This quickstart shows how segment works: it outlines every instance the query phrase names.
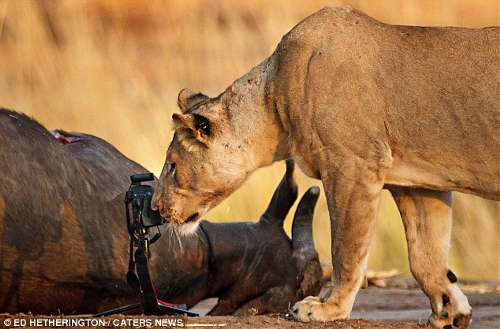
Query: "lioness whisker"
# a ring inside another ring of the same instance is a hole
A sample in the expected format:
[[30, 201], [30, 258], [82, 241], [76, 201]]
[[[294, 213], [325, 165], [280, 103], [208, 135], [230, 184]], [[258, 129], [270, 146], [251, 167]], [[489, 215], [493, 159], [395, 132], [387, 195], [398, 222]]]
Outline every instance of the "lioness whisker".
[[182, 241], [180, 237], [180, 235], [178, 231], [178, 227], [175, 225], [169, 225], [168, 229], [169, 237], [169, 238], [174, 240], [177, 241], [181, 252], [183, 252], [183, 246]]

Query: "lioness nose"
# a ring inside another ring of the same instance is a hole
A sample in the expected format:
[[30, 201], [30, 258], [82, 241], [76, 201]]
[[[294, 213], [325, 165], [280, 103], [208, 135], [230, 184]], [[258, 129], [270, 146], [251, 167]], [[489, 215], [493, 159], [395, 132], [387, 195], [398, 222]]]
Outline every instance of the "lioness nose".
[[151, 209], [155, 211], [157, 211], [159, 209], [159, 205], [161, 198], [160, 193], [159, 195], [158, 191], [155, 191], [155, 194], [154, 192], [151, 205]]

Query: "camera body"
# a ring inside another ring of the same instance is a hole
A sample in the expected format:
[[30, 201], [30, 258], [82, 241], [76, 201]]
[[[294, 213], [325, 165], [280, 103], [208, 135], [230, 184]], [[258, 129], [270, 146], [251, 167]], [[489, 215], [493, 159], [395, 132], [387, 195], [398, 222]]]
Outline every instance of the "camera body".
[[154, 175], [151, 173], [147, 173], [143, 174], [131, 175], [131, 184], [129, 189], [126, 193], [125, 201], [128, 214], [129, 230], [135, 230], [138, 226], [146, 228], [157, 226], [167, 223], [165, 219], [161, 217], [159, 211], [153, 211], [151, 208], [151, 202], [154, 192], [154, 188], [150, 185], [142, 185], [142, 182], [154, 180]]

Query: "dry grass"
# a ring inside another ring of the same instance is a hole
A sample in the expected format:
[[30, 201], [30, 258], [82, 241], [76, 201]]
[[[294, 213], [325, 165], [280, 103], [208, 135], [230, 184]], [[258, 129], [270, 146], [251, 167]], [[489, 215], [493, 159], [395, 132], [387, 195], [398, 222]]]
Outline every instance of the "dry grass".
[[[230, 1], [90, 0], [52, 0], [0, 0], [0, 105], [32, 115], [50, 129], [58, 128], [95, 134], [111, 142], [125, 154], [159, 174], [164, 160], [164, 153], [171, 138], [170, 117], [176, 110], [176, 98], [180, 88], [189, 87], [213, 96], [223, 91], [230, 83], [260, 62], [272, 52], [284, 33], [302, 19], [325, 5], [349, 4], [387, 23], [425, 25], [451, 25], [477, 27], [499, 24], [499, 5], [497, 0], [442, 0], [322, 1], [318, 0], [300, 1], [277, 0]], [[459, 195], [455, 200], [455, 223], [451, 254], [452, 268], [462, 277], [500, 279], [499, 261], [500, 203]], [[284, 170], [284, 164], [277, 164], [258, 172], [235, 194], [206, 217], [214, 221], [256, 220], [265, 207]], [[376, 235], [372, 249], [369, 267], [378, 270], [396, 268], [407, 271], [406, 250], [402, 225], [394, 205], [388, 195], [384, 194]], [[325, 200], [320, 200], [315, 221], [315, 242], [322, 258], [329, 258], [328, 216]], [[299, 176], [301, 191], [318, 182]]]

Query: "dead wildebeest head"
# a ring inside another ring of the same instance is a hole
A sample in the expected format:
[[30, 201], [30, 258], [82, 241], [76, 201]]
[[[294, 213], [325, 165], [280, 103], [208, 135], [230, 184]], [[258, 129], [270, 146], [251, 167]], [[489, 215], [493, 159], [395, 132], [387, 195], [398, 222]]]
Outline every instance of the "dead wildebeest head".
[[[211, 297], [219, 297], [217, 305], [210, 311], [209, 315], [245, 315], [251, 310], [256, 311], [260, 314], [266, 313], [285, 312], [290, 305], [307, 296], [317, 294], [321, 288], [322, 278], [321, 268], [313, 242], [312, 231], [312, 223], [315, 206], [319, 196], [319, 187], [311, 187], [304, 195], [298, 205], [293, 222], [291, 240], [283, 229], [283, 223], [287, 214], [297, 197], [297, 187], [293, 178], [294, 163], [287, 160], [287, 170], [276, 190], [268, 207], [258, 222], [216, 223], [201, 220], [194, 235], [183, 235], [175, 239], [160, 240], [153, 248], [171, 250], [167, 259], [155, 258], [152, 264], [161, 268], [156, 274], [157, 290], [160, 297], [170, 301], [186, 303], [189, 307], [204, 299]], [[183, 244], [183, 253], [179, 251], [177, 239]], [[172, 230], [179, 229], [176, 225], [168, 224]]]

